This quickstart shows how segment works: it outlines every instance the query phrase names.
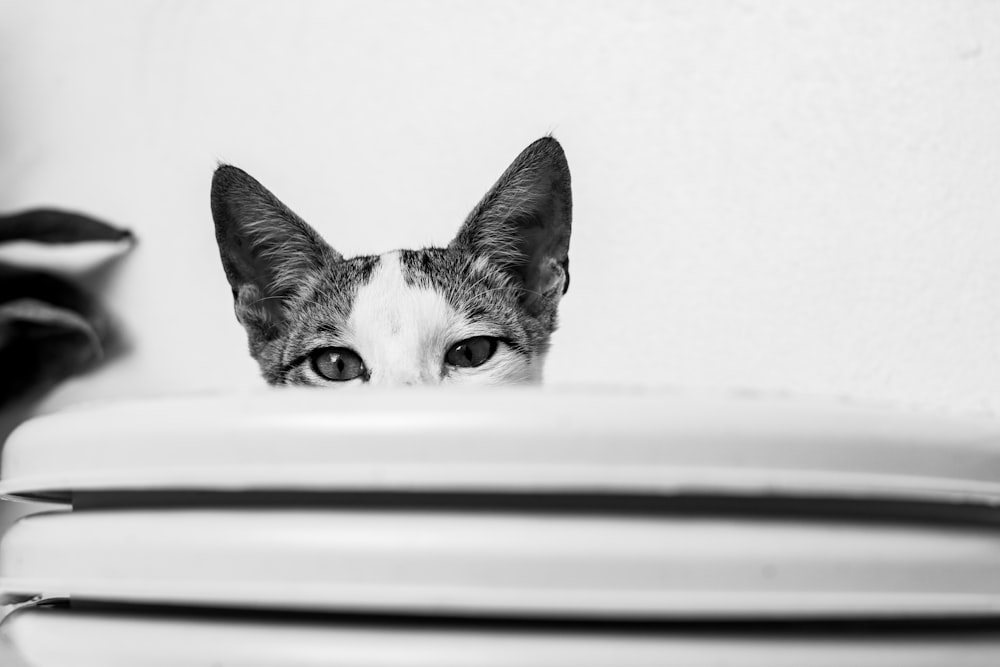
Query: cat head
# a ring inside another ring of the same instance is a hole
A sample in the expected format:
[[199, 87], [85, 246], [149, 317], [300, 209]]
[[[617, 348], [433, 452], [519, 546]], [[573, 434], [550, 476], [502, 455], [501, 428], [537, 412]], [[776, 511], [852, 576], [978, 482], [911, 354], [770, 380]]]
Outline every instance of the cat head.
[[247, 332], [250, 352], [269, 384], [331, 386], [364, 383], [391, 385], [464, 383], [503, 384], [538, 382], [557, 319], [557, 305], [569, 286], [568, 255], [571, 226], [570, 174], [563, 150], [555, 139], [546, 136], [524, 150], [474, 208], [447, 247], [396, 251], [345, 259], [314, 230], [247, 173], [230, 165], [219, 166], [212, 181], [211, 203], [222, 264], [234, 295], [236, 316]]

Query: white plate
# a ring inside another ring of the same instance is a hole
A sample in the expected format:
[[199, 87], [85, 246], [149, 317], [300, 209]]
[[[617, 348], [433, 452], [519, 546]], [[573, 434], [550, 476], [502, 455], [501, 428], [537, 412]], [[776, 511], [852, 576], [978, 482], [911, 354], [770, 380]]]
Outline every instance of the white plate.
[[642, 518], [475, 513], [355, 512], [315, 509], [111, 510], [39, 514], [17, 522], [0, 545], [0, 586], [6, 593], [158, 604], [168, 603], [247, 608], [438, 613], [479, 616], [661, 618], [689, 619], [727, 617], [753, 619], [820, 617], [960, 617], [1000, 613], [1000, 537], [994, 529], [846, 522], [663, 517]]
[[445, 627], [410, 629], [388, 626], [346, 626], [327, 621], [301, 622], [216, 618], [205, 621], [166, 615], [89, 613], [74, 610], [26, 609], [8, 618], [0, 628], [3, 638], [35, 667], [217, 667], [221, 665], [245, 667], [659, 667], [670, 665], [689, 667], [955, 667], [994, 667], [1000, 663], [1000, 640], [997, 636], [921, 632], [882, 635], [873, 629], [865, 634], [754, 634], [718, 631], [694, 633], [680, 631], [625, 635], [571, 632], [465, 630]]
[[247, 395], [164, 399], [96, 405], [30, 420], [11, 436], [3, 452], [1, 494], [13, 497], [67, 499], [72, 492], [103, 490], [187, 489], [191, 490], [562, 491], [655, 494], [696, 493], [887, 498], [994, 504], [1000, 502], [1000, 424], [992, 420], [956, 419], [813, 401], [685, 394], [677, 392], [536, 390], [369, 392], [371, 391], [271, 390]]

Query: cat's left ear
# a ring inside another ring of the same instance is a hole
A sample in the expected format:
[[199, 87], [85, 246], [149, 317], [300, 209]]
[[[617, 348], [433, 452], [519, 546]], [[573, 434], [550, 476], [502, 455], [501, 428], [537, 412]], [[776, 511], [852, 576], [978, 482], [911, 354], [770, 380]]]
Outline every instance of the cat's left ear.
[[554, 307], [569, 285], [569, 250], [572, 210], [570, 174], [565, 155], [559, 143], [553, 137], [545, 137], [534, 142], [519, 155], [470, 214], [449, 247], [484, 257], [511, 274], [522, 288], [522, 303], [529, 312], [536, 316]]

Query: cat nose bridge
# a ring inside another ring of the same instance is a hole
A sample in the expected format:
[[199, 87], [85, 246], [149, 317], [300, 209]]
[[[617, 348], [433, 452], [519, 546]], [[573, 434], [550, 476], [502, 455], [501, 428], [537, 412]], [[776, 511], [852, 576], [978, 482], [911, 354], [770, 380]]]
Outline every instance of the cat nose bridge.
[[418, 369], [411, 373], [406, 374], [399, 378], [398, 384], [405, 386], [411, 386], [431, 384], [436, 383], [437, 378], [422, 369]]
[[436, 342], [428, 339], [417, 332], [402, 332], [394, 336], [387, 336], [384, 344], [370, 354], [372, 363], [370, 382], [375, 385], [384, 386], [407, 386], [437, 384], [441, 382], [440, 372], [441, 366], [434, 351], [437, 347]]
[[434, 383], [433, 379], [417, 374], [396, 375], [392, 374], [383, 374], [380, 378], [373, 373], [371, 384], [385, 386], [414, 386]]
[[380, 369], [374, 369], [370, 380], [372, 384], [386, 386], [412, 386], [438, 383], [439, 379], [426, 369], [417, 367], [402, 367], [398, 365], [388, 365]]

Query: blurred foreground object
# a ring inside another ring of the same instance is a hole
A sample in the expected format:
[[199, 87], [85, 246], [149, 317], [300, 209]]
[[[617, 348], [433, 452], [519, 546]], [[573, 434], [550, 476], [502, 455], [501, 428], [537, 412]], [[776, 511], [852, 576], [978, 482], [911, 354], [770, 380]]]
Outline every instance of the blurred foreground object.
[[54, 503], [53, 510], [23, 518], [0, 539], [0, 633], [0, 644], [32, 667], [331, 667], [662, 667], [996, 667], [1000, 660], [1000, 421], [778, 395], [535, 387], [331, 391], [285, 387], [248, 392], [101, 402], [35, 417], [11, 433], [0, 459], [0, 497]]
[[113, 328], [100, 302], [83, 286], [92, 275], [135, 245], [132, 233], [80, 214], [49, 209], [36, 209], [0, 217], [0, 410], [16, 402], [33, 399], [65, 378], [88, 370], [105, 358], [113, 345]]

